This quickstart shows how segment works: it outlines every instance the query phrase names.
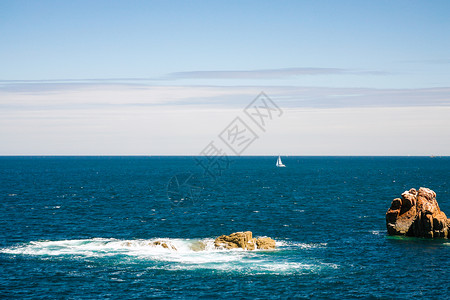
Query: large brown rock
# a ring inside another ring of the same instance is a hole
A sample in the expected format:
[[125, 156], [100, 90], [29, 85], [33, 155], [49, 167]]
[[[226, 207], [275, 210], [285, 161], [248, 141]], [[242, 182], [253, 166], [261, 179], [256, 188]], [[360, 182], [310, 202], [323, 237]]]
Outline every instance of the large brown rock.
[[258, 238], [256, 241], [257, 249], [262, 249], [266, 250], [271, 249], [275, 249], [276, 245], [274, 240], [268, 237], [264, 237], [262, 238]]
[[421, 187], [418, 191], [413, 188], [403, 193], [400, 198], [397, 198], [392, 201], [391, 205], [386, 214], [386, 223], [388, 234], [393, 235], [400, 235], [433, 238], [448, 238], [450, 230], [450, 219], [447, 219], [445, 213], [440, 210], [436, 197], [436, 193], [430, 189]]
[[216, 248], [224, 248], [226, 249], [241, 248], [245, 250], [253, 250], [255, 247], [255, 240], [252, 236], [252, 232], [247, 231], [245, 232], [239, 232], [233, 233], [229, 235], [223, 235], [216, 238], [214, 243]]
[[264, 250], [275, 249], [275, 241], [270, 238], [259, 238], [257, 239], [252, 237], [252, 231], [247, 231], [245, 232], [239, 232], [233, 233], [229, 235], [223, 235], [216, 238], [214, 244], [216, 248], [223, 249], [230, 249], [241, 248], [245, 250], [266, 249]]

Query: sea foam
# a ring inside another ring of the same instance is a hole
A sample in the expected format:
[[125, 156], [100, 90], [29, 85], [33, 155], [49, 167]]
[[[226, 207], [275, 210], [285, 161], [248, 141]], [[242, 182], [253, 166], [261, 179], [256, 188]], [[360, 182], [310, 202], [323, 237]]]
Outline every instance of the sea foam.
[[[25, 255], [40, 256], [45, 258], [58, 257], [69, 259], [91, 258], [102, 259], [116, 257], [130, 263], [140, 263], [151, 262], [148, 269], [183, 270], [194, 270], [199, 269], [252, 274], [259, 274], [274, 273], [278, 274], [312, 272], [325, 267], [330, 267], [325, 264], [314, 262], [292, 262], [287, 255], [285, 259], [276, 263], [272, 256], [277, 252], [283, 252], [283, 250], [295, 248], [301, 251], [306, 248], [313, 248], [318, 245], [304, 246], [308, 244], [299, 244], [283, 241], [277, 241], [277, 249], [273, 251], [248, 251], [241, 249], [223, 250], [214, 248], [214, 239], [207, 238], [203, 239], [184, 239], [160, 238], [133, 240], [122, 240], [110, 238], [93, 238], [91, 239], [48, 241], [34, 241], [16, 246], [0, 249], [0, 253], [19, 255]], [[167, 248], [163, 247], [162, 243], [166, 244]], [[278, 255], [278, 259], [283, 258]]]

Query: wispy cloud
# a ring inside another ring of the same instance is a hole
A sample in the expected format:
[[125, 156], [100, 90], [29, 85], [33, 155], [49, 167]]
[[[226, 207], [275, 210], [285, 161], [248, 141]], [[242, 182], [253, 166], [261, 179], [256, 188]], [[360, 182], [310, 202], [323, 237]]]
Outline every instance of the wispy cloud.
[[99, 109], [107, 107], [120, 106], [139, 107], [146, 106], [180, 106], [185, 108], [189, 106], [198, 109], [236, 108], [242, 107], [262, 90], [275, 99], [279, 105], [289, 108], [332, 108], [355, 107], [401, 107], [434, 106], [450, 106], [450, 87], [430, 88], [400, 89], [349, 88], [282, 86], [203, 86], [124, 84], [85, 84], [48, 83], [44, 84], [24, 84], [26, 87], [15, 84], [16, 89], [0, 87], [0, 106], [4, 109], [19, 109], [26, 110], [35, 109], [39, 107], [43, 109], [68, 108]]
[[283, 87], [285, 88], [275, 89], [271, 94], [282, 99], [285, 106], [291, 107], [325, 108], [360, 107], [413, 107], [450, 106], [450, 87], [404, 89], [406, 88], [392, 89], [358, 88], [335, 88], [313, 87]]
[[223, 70], [201, 71], [177, 72], [168, 75], [168, 79], [271, 79], [297, 76], [312, 75], [338, 75], [342, 74], [353, 75], [385, 75], [389, 73], [381, 71], [362, 71], [339, 68], [304, 68], [287, 68], [271, 69], [249, 70]]
[[124, 81], [145, 80], [150, 80], [150, 78], [94, 78], [96, 79], [92, 78], [76, 79], [73, 78], [69, 79], [48, 79], [26, 80], [0, 80], [0, 83], [43, 83], [64, 82], [95, 82], [114, 81]]
[[162, 76], [150, 77], [129, 77], [107, 78], [82, 78], [48, 79], [24, 80], [16, 79], [0, 80], [0, 85], [29, 84], [51, 84], [55, 83], [78, 84], [85, 84], [114, 83], [112, 84], [123, 83], [127, 84], [134, 83], [142, 83], [166, 81], [185, 79], [275, 79], [299, 76], [330, 75], [387, 75], [391, 73], [385, 71], [369, 70], [357, 70], [341, 68], [298, 67], [296, 68], [262, 69], [254, 70], [218, 70], [198, 71], [176, 72], [167, 74]]
[[[35, 91], [7, 91], [0, 89], [0, 139], [7, 142], [0, 145], [0, 154], [118, 154], [150, 154], [195, 155], [217, 135], [262, 89], [287, 113], [271, 126], [270, 130], [248, 154], [265, 154], [278, 153], [281, 149], [288, 154], [341, 155], [396, 155], [400, 154], [421, 155], [433, 153], [448, 154], [449, 145], [448, 138], [450, 103], [450, 87], [418, 89], [325, 88], [321, 87], [279, 86], [206, 86], [111, 84], [88, 84], [46, 83], [54, 89]], [[422, 143], [420, 147], [392, 147], [393, 143], [410, 145], [416, 143], [419, 135]]]

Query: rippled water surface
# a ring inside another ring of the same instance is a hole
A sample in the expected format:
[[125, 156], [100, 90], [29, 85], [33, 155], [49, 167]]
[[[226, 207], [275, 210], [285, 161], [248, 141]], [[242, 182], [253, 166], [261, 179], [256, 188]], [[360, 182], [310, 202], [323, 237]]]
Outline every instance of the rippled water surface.
[[[282, 157], [287, 168], [275, 168], [276, 157], [235, 157], [217, 173], [204, 172], [194, 157], [0, 157], [0, 298], [67, 298], [71, 299], [179, 298], [374, 298], [448, 298], [450, 251], [450, 240], [429, 240], [386, 236], [384, 217], [392, 199], [411, 187], [429, 187], [435, 191], [441, 210], [450, 214], [450, 157]], [[216, 250], [213, 245], [214, 238], [220, 235], [249, 229], [256, 236], [269, 236], [277, 240], [277, 249], [272, 251]], [[158, 241], [167, 243], [168, 249], [154, 243]]]

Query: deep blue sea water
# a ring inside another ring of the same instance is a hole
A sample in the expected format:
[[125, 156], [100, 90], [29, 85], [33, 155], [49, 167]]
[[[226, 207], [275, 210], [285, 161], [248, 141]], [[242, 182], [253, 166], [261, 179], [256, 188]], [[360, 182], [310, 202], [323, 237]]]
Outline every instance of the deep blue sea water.
[[[200, 167], [195, 157], [0, 157], [0, 298], [23, 299], [57, 298], [64, 299], [219, 298], [274, 299], [297, 298], [381, 298], [385, 299], [434, 298], [449, 298], [450, 275], [450, 241], [392, 237], [386, 235], [385, 213], [393, 199], [409, 188], [429, 187], [435, 191], [441, 210], [450, 214], [450, 157], [283, 157], [286, 168], [275, 168], [276, 157], [235, 157], [218, 173], [209, 173]], [[276, 239], [278, 247], [275, 251], [218, 251], [211, 247], [213, 239], [220, 235], [249, 229], [256, 236], [268, 236]], [[148, 244], [158, 239], [176, 246], [177, 251]], [[192, 246], [200, 241], [206, 246], [205, 250], [194, 251]]]

